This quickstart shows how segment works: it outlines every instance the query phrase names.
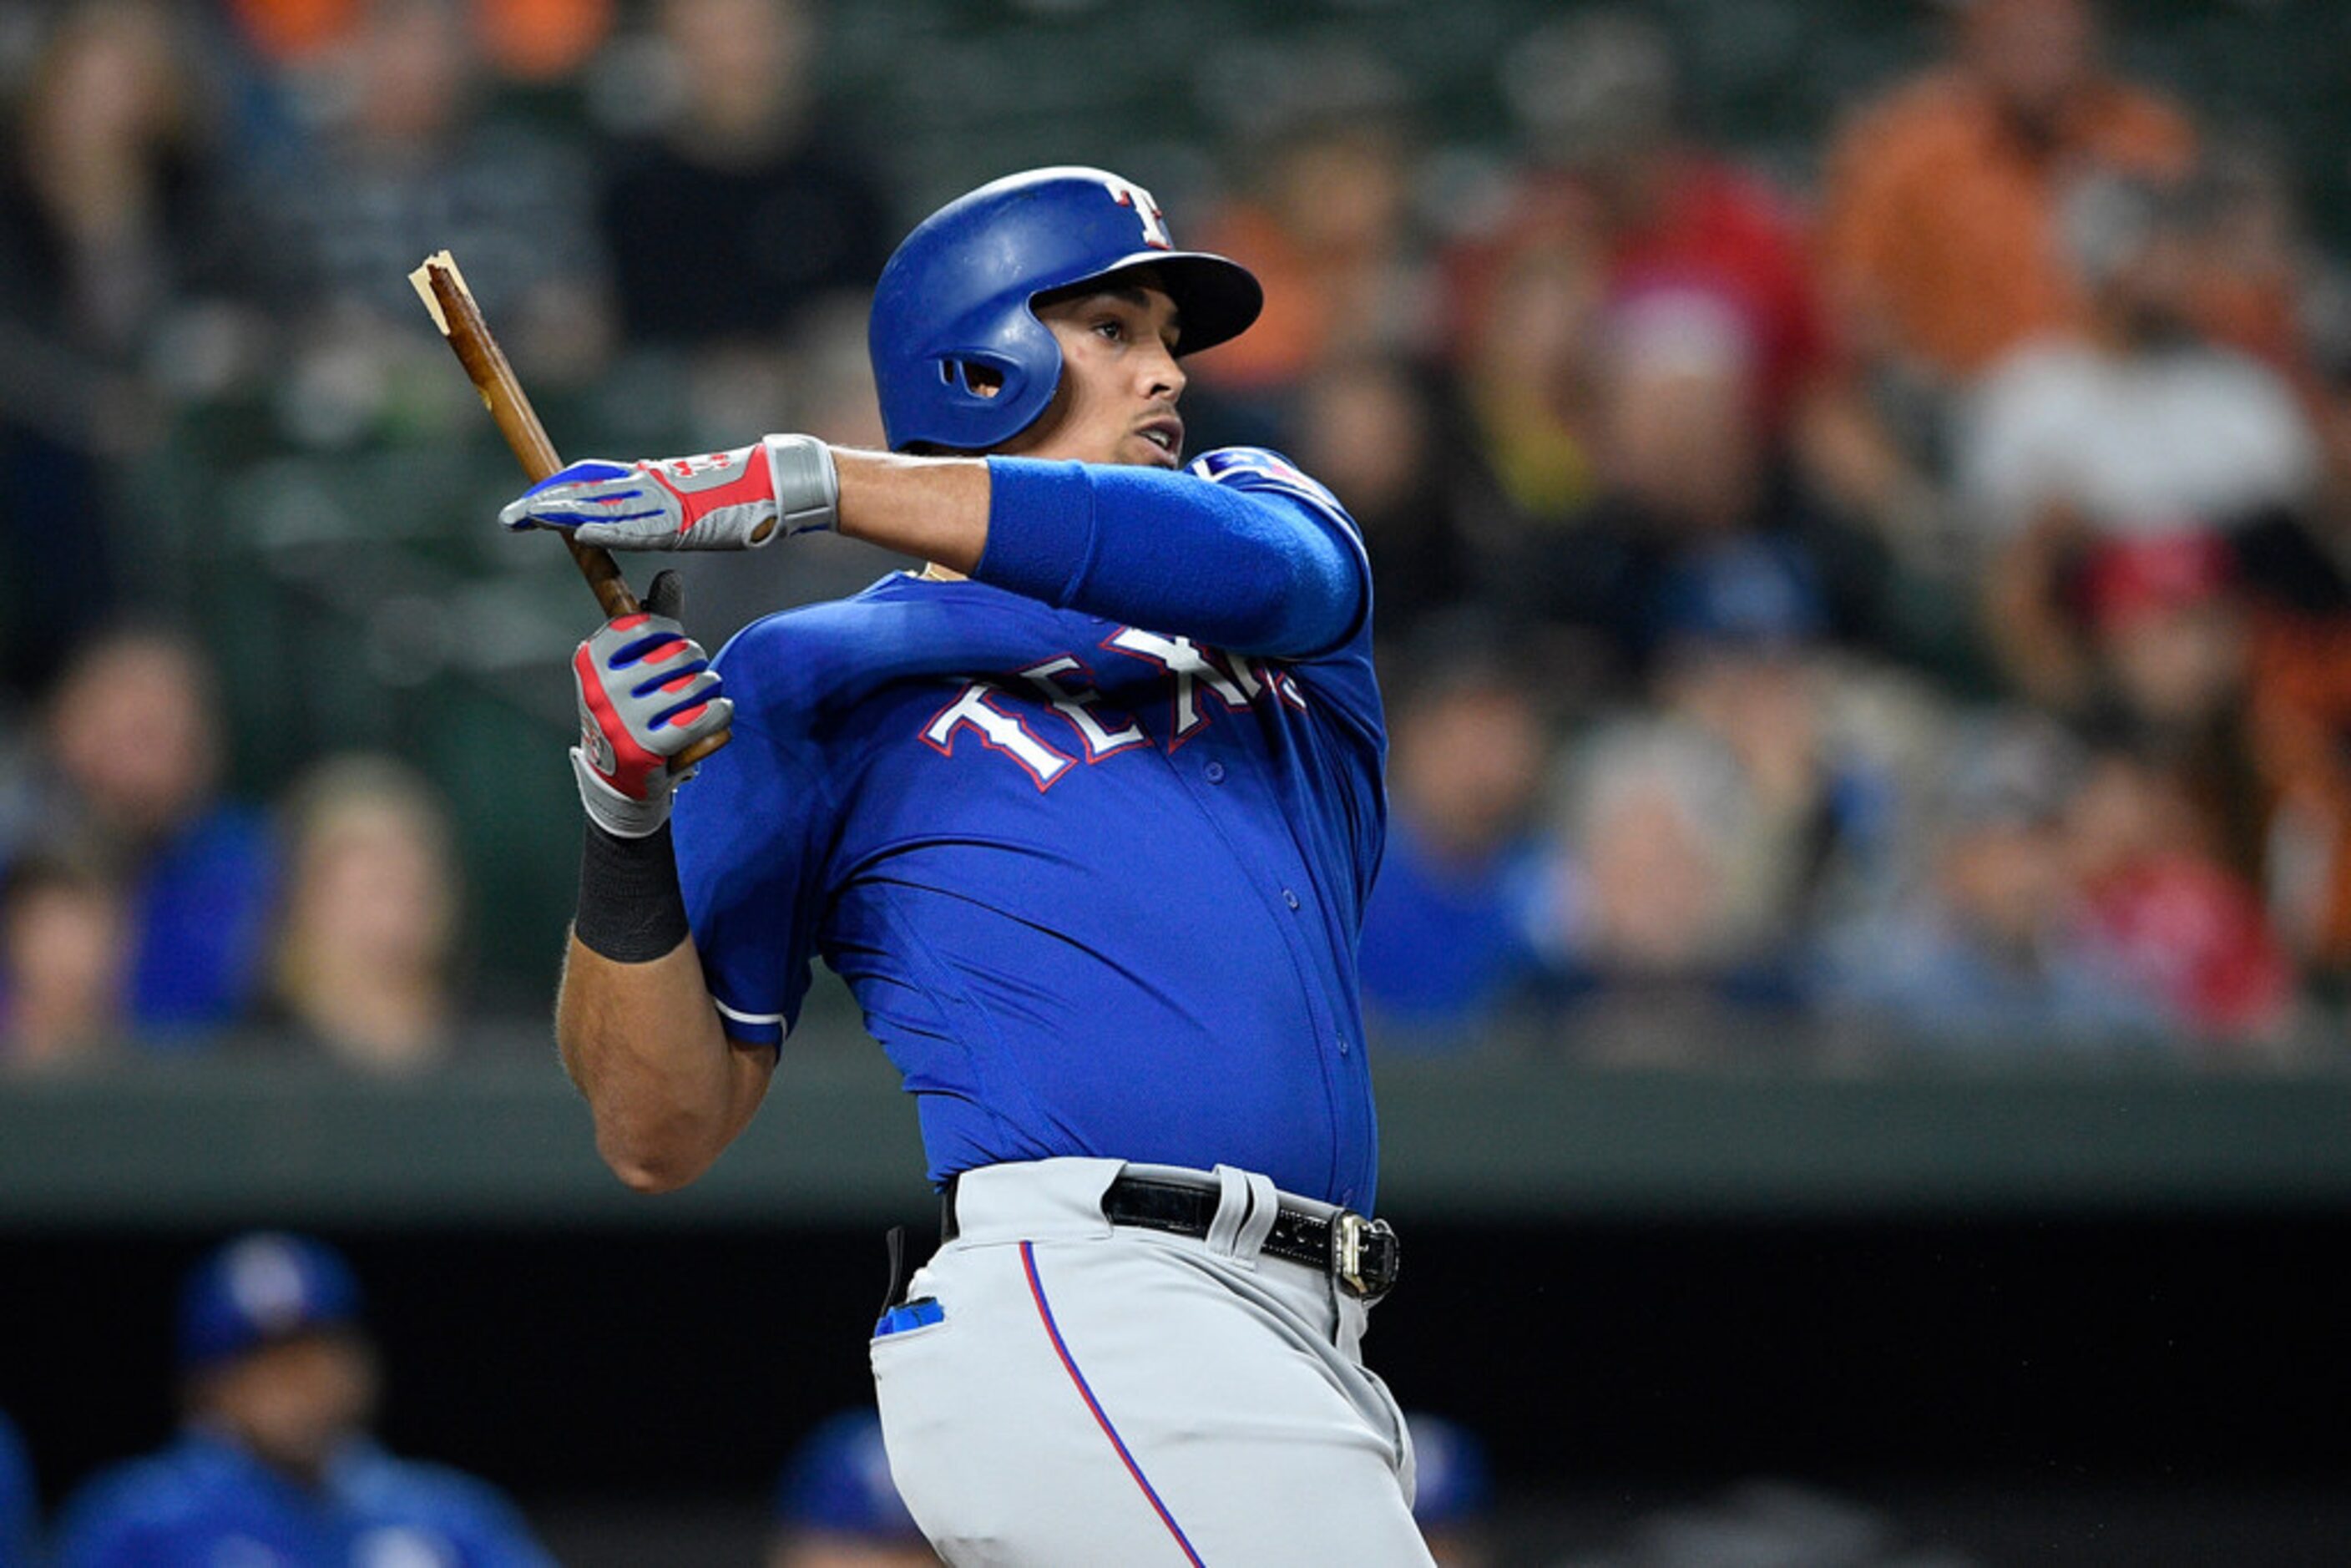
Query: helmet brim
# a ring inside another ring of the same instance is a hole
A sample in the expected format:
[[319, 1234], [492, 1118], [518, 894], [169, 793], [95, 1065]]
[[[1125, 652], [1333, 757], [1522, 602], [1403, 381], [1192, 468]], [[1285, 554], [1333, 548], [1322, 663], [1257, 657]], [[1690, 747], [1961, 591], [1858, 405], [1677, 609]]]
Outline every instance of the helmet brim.
[[1144, 249], [1123, 257], [1102, 270], [1039, 293], [1063, 295], [1106, 282], [1123, 273], [1151, 269], [1176, 306], [1180, 331], [1176, 350], [1179, 357], [1208, 349], [1240, 335], [1259, 318], [1264, 304], [1263, 289], [1254, 275], [1233, 260], [1209, 253]]

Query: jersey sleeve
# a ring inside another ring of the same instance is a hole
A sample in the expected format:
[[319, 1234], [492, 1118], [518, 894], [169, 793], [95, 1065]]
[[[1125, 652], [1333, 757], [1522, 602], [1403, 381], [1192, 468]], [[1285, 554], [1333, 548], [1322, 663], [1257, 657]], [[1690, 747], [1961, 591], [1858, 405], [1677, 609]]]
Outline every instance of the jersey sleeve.
[[972, 572], [977, 579], [1060, 608], [1187, 636], [1240, 653], [1295, 660], [1343, 643], [1369, 615], [1369, 573], [1361, 538], [1331, 494], [1269, 451], [1238, 448], [1210, 455], [1185, 471], [1003, 457], [988, 458], [991, 491], [987, 545]]
[[810, 986], [823, 890], [824, 825], [834, 807], [821, 772], [786, 726], [783, 735], [761, 716], [759, 660], [774, 658], [773, 650], [741, 652], [747, 633], [723, 651], [717, 664], [731, 695], [740, 690], [732, 743], [710, 758], [678, 789], [673, 819], [680, 882], [707, 987], [729, 1039], [778, 1047], [793, 1025]]
[[51, 1568], [136, 1568], [139, 1564], [169, 1560], [173, 1543], [151, 1518], [143, 1501], [163, 1483], [152, 1477], [144, 1466], [108, 1471], [67, 1500], [49, 1541], [47, 1562]]
[[541, 1545], [520, 1510], [500, 1490], [475, 1477], [441, 1466], [406, 1465], [416, 1511], [433, 1520], [456, 1541], [464, 1568], [556, 1568], [554, 1558]]
[[1282, 502], [1342, 549], [1356, 589], [1356, 612], [1335, 645], [1344, 647], [1368, 628], [1372, 605], [1372, 570], [1366, 545], [1360, 528], [1332, 491], [1270, 448], [1225, 447], [1200, 455], [1184, 472], [1229, 489]]

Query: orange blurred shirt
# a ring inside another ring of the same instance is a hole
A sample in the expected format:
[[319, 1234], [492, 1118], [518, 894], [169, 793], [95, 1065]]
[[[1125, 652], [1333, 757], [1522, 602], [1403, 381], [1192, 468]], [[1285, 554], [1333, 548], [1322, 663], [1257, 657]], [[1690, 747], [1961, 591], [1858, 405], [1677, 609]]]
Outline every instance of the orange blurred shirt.
[[1955, 68], [1928, 74], [1860, 112], [1837, 137], [1830, 156], [1819, 255], [1830, 296], [1857, 346], [1908, 353], [1956, 379], [1968, 379], [2028, 336], [2079, 325], [2083, 304], [2054, 243], [2053, 211], [2064, 179], [2092, 166], [2157, 175], [2184, 174], [2194, 154], [2195, 133], [2185, 114], [2148, 92], [2116, 83], [2087, 89], [2068, 110], [2052, 144], [2035, 147], [2009, 122], [1988, 94]]

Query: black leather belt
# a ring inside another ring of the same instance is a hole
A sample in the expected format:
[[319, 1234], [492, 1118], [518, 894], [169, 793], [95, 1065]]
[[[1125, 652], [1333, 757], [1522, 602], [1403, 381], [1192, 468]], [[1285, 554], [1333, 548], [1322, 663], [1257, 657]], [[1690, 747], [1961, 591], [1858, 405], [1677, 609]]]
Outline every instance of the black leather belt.
[[[1329, 1275], [1346, 1294], [1374, 1302], [1393, 1289], [1400, 1271], [1400, 1242], [1386, 1220], [1372, 1220], [1346, 1208], [1332, 1208], [1326, 1216], [1284, 1202], [1260, 1249], [1263, 1253], [1314, 1268]], [[1220, 1204], [1220, 1191], [1214, 1186], [1123, 1175], [1113, 1179], [1102, 1197], [1102, 1211], [1110, 1222], [1195, 1238], [1206, 1238]], [[960, 1231], [956, 1211], [956, 1178], [951, 1176], [942, 1195], [942, 1241], [954, 1239]]]

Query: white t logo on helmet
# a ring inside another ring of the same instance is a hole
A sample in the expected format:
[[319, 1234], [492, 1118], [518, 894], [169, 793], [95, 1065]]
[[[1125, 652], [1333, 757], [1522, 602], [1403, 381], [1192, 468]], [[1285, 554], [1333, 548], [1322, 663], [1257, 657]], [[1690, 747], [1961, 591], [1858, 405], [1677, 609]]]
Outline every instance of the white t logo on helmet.
[[1165, 226], [1161, 211], [1155, 200], [1147, 190], [1129, 181], [1113, 175], [1105, 182], [1113, 198], [1119, 204], [1132, 208], [1136, 213], [1142, 227], [1144, 244], [1150, 248], [1173, 249], [1172, 240]]

